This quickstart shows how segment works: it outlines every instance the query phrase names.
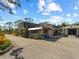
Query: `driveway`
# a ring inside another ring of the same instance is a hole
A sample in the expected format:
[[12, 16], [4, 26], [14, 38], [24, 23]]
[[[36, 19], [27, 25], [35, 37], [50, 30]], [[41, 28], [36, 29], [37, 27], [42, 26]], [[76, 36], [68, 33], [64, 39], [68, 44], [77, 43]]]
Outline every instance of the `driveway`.
[[[22, 53], [25, 59], [79, 59], [79, 38], [73, 37], [75, 36], [70, 36], [65, 38], [63, 37], [60, 39], [54, 42], [43, 40], [37, 40], [25, 38], [13, 36], [14, 35], [6, 35], [8, 39], [9, 38], [14, 44], [16, 49], [16, 47], [23, 47], [24, 49]], [[5, 54], [1, 56], [0, 55], [0, 59], [13, 59], [13, 57], [8, 54], [11, 52], [9, 52]]]

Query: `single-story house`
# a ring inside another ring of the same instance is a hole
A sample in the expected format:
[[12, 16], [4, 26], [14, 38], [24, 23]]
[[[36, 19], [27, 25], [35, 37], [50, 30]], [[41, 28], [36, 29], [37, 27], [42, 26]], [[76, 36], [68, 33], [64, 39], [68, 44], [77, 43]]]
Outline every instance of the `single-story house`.
[[[38, 24], [26, 22], [21, 22], [18, 27], [19, 27], [19, 30], [22, 31], [25, 29], [28, 29], [29, 33], [29, 35], [33, 35], [38, 34], [45, 36], [44, 35], [48, 36], [52, 36], [53, 35], [54, 27], [50, 24], [46, 23], [42, 23]], [[22, 35], [22, 32], [21, 33]]]
[[[20, 30], [21, 34], [23, 34], [23, 30], [26, 30], [27, 28], [28, 32], [29, 32], [29, 35], [35, 35], [35, 34], [43, 35], [43, 36], [49, 36], [49, 37], [54, 35], [76, 35], [76, 36], [79, 36], [79, 26], [78, 25], [70, 25], [65, 27], [63, 27], [62, 28], [57, 26], [57, 27], [52, 25], [52, 24], [49, 24], [45, 22], [45, 23], [36, 24], [36, 23], [30, 23], [30, 22], [21, 22], [18, 27], [19, 27], [19, 30]], [[25, 33], [25, 32], [24, 33]], [[25, 34], [24, 34], [25, 35]]]
[[52, 25], [50, 24], [42, 24], [42, 25], [38, 27], [28, 28], [29, 32], [31, 35], [35, 34], [39, 34], [45, 36], [52, 36], [53, 35], [53, 31], [54, 29]]

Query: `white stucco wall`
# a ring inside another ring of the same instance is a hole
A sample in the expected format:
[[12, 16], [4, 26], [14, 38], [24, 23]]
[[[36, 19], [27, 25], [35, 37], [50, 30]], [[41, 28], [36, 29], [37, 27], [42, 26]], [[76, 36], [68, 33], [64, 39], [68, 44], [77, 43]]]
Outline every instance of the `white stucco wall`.
[[53, 34], [53, 30], [49, 30], [49, 36], [52, 36]]
[[68, 35], [68, 29], [65, 29], [65, 35]]
[[63, 35], [68, 35], [68, 29], [62, 29], [62, 35], [65, 34]]

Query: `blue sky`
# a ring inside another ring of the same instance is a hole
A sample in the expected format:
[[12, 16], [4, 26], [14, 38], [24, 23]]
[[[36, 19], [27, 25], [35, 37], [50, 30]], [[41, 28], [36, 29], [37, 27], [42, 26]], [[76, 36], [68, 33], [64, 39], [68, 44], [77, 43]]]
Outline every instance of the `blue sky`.
[[16, 20], [22, 19], [26, 17], [29, 17], [34, 19], [34, 22], [38, 23], [41, 22], [45, 22], [46, 21], [52, 24], [61, 24], [62, 22], [66, 22], [71, 23], [78, 22], [79, 20], [79, 15], [78, 17], [79, 13], [79, 0], [32, 0], [28, 2], [25, 1], [27, 0], [20, 0], [21, 4], [21, 8], [17, 8], [16, 10], [16, 7], [14, 5], [10, 4], [8, 5], [14, 10], [12, 11], [16, 14], [14, 15], [12, 15], [7, 12], [9, 11], [4, 11], [0, 10], [0, 15], [3, 19], [5, 21], [0, 21], [0, 24], [2, 24], [8, 21], [12, 21], [12, 22]]

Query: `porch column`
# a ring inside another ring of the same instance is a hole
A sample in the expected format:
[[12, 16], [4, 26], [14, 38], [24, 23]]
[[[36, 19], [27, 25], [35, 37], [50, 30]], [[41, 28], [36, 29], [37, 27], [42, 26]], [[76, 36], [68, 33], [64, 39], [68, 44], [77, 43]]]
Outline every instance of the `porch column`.
[[65, 29], [65, 35], [68, 35], [68, 29]]
[[76, 31], [76, 35], [79, 35], [79, 28], [77, 28]]
[[62, 35], [64, 35], [65, 31], [64, 33], [64, 29], [62, 29]]

